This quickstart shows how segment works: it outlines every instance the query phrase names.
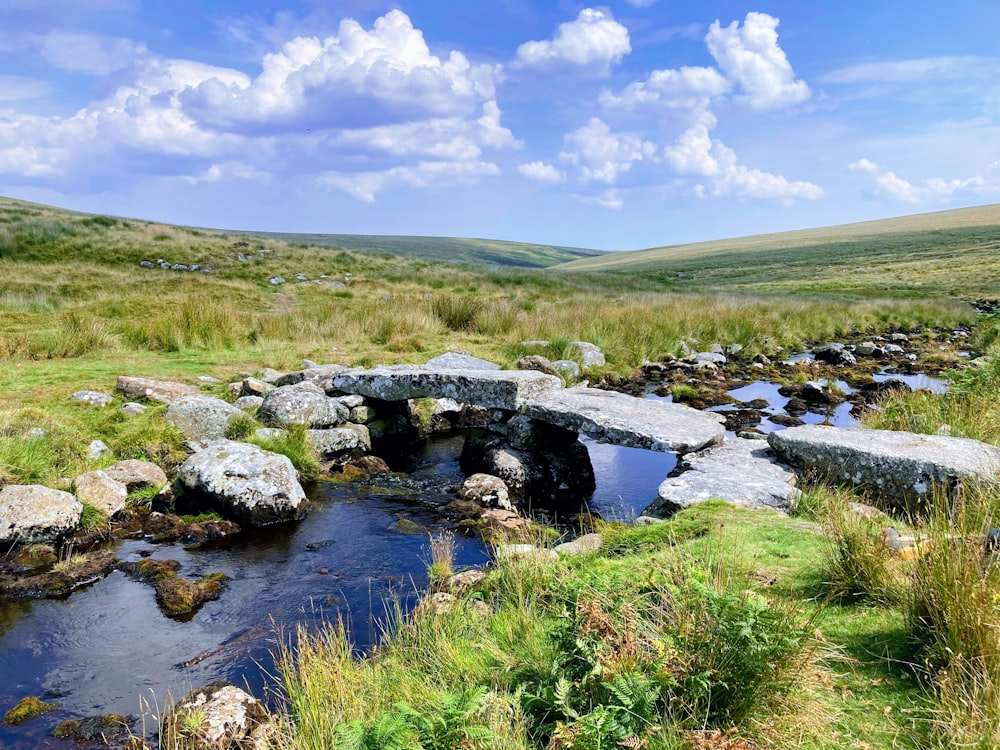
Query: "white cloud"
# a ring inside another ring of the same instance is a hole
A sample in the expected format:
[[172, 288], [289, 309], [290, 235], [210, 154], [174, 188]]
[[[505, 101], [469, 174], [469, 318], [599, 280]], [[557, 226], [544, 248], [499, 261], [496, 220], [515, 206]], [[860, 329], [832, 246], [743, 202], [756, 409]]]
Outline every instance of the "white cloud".
[[473, 65], [459, 51], [452, 51], [445, 61], [431, 54], [422, 33], [414, 28], [407, 14], [395, 9], [376, 20], [370, 32], [351, 18], [341, 21], [337, 35], [323, 39], [300, 36], [284, 44], [279, 51], [264, 56], [261, 75], [248, 84], [209, 79], [183, 96], [185, 109], [201, 121], [220, 128], [233, 129], [321, 127], [363, 127], [386, 122], [403, 122], [415, 119], [469, 114], [491, 98], [500, 75], [499, 66]]
[[579, 178], [584, 184], [593, 181], [613, 184], [637, 162], [654, 158], [657, 150], [655, 144], [630, 133], [613, 134], [608, 125], [595, 116], [583, 127], [566, 135], [564, 141], [564, 150], [558, 155], [561, 161], [578, 167]]
[[817, 199], [824, 195], [822, 188], [810, 182], [790, 181], [784, 177], [740, 164], [734, 151], [719, 140], [711, 138], [710, 131], [717, 123], [712, 113], [704, 112], [698, 121], [682, 134], [675, 145], [667, 148], [665, 154], [670, 165], [680, 174], [707, 179], [695, 185], [695, 193], [700, 196], [719, 196], [734, 195], [758, 199], [777, 199], [787, 204], [798, 198]]
[[727, 78], [739, 84], [744, 94], [743, 99], [755, 110], [768, 110], [802, 102], [810, 98], [810, 89], [804, 81], [797, 80], [784, 52], [778, 44], [777, 26], [780, 20], [764, 13], [748, 12], [742, 27], [735, 21], [723, 28], [718, 20], [712, 24], [705, 40], [710, 52]]
[[609, 108], [618, 108], [630, 111], [646, 106], [658, 104], [673, 109], [695, 109], [707, 106], [711, 98], [728, 92], [732, 84], [714, 68], [685, 66], [679, 69], [654, 70], [646, 80], [630, 83], [618, 96], [607, 90], [602, 91], [600, 100], [602, 105]]
[[902, 202], [913, 204], [922, 204], [943, 201], [960, 191], [981, 188], [986, 185], [985, 181], [980, 175], [964, 180], [945, 180], [938, 178], [927, 178], [919, 184], [914, 184], [898, 176], [894, 172], [882, 169], [879, 165], [865, 158], [848, 165], [849, 170], [864, 173], [870, 175], [876, 186], [877, 193]]
[[[114, 77], [121, 85], [68, 117], [39, 117], [0, 109], [0, 173], [85, 185], [96, 174], [127, 179], [168, 175], [195, 184], [230, 179], [263, 181], [275, 177], [305, 177], [368, 201], [392, 186], [422, 187], [453, 181], [469, 182], [500, 171], [485, 154], [488, 150], [517, 149], [523, 145], [501, 121], [501, 112], [493, 96], [500, 66], [473, 66], [457, 51], [444, 60], [430, 54], [422, 35], [402, 12], [392, 11], [376, 21], [370, 32], [349, 18], [341, 22], [337, 36], [324, 39], [298, 37], [262, 59], [262, 71], [255, 79], [241, 71], [208, 65], [195, 60], [161, 59], [136, 43], [72, 34], [59, 64], [70, 69], [88, 72], [121, 68]], [[0, 78], [0, 100], [5, 88], [23, 92], [23, 82]], [[78, 54], [81, 49], [97, 50], [88, 70]]]
[[58, 30], [54, 30], [33, 39], [43, 56], [50, 64], [65, 70], [96, 75], [102, 75], [127, 67], [137, 59], [148, 54], [145, 45], [126, 39], [108, 37], [92, 33]]
[[983, 75], [996, 75], [1000, 67], [1000, 59], [996, 58], [973, 56], [945, 56], [941, 57], [926, 58], [859, 64], [838, 69], [825, 74], [820, 80], [831, 83], [899, 83], [932, 78], [964, 78]]
[[22, 76], [0, 74], [0, 102], [13, 102], [37, 99], [47, 97], [51, 91], [51, 86], [46, 81]]
[[364, 202], [374, 202], [377, 193], [390, 188], [400, 186], [423, 188], [437, 184], [459, 182], [474, 182], [480, 177], [500, 174], [500, 168], [495, 164], [487, 162], [428, 162], [419, 163], [413, 166], [397, 167], [380, 171], [348, 173], [332, 171], [321, 176], [320, 181], [322, 185], [343, 191]]
[[602, 206], [600, 207], [616, 210], [621, 209], [624, 205], [624, 195], [621, 190], [614, 188], [610, 188], [595, 194], [572, 194], [575, 199], [588, 204]]
[[562, 182], [565, 178], [565, 174], [553, 165], [540, 161], [534, 161], [527, 163], [521, 163], [517, 168], [520, 173], [529, 179], [541, 182], [546, 182], [555, 183]]
[[575, 21], [563, 23], [558, 28], [552, 40], [525, 42], [519, 46], [513, 66], [525, 68], [555, 69], [571, 66], [589, 68], [604, 73], [632, 50], [627, 28], [613, 19], [611, 11], [605, 8], [584, 8]]

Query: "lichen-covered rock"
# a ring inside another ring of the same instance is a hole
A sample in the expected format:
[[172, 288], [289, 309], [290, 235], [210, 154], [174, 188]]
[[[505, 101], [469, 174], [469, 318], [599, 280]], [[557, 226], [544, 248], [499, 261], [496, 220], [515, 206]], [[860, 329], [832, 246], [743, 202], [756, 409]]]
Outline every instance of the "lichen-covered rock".
[[497, 477], [482, 473], [476, 473], [466, 479], [458, 493], [460, 499], [476, 503], [485, 507], [494, 507], [512, 510], [509, 491], [503, 480]]
[[424, 367], [396, 366], [353, 371], [333, 377], [333, 387], [343, 392], [354, 393], [385, 401], [399, 401], [422, 397], [449, 398], [461, 403], [474, 404], [488, 408], [499, 408], [515, 411], [531, 398], [545, 391], [562, 388], [562, 380], [554, 376], [530, 371], [506, 370], [431, 370]]
[[97, 470], [77, 476], [74, 481], [74, 493], [79, 501], [90, 505], [96, 508], [109, 518], [125, 508], [128, 492], [125, 484], [113, 478], [103, 470]]
[[736, 438], [702, 452], [686, 454], [681, 461], [681, 473], [662, 482], [659, 487], [657, 500], [644, 510], [644, 515], [653, 516], [668, 515], [673, 512], [713, 498], [718, 498], [741, 505], [785, 509], [802, 493], [794, 487], [798, 478], [788, 467], [780, 463], [764, 440]]
[[37, 485], [5, 485], [0, 488], [0, 542], [5, 544], [20, 543], [24, 544], [55, 541], [76, 528], [79, 523], [83, 508], [82, 503], [70, 493]]
[[144, 399], [166, 403], [170, 403], [175, 400], [184, 396], [196, 395], [198, 391], [197, 387], [175, 382], [161, 381], [141, 377], [119, 376], [117, 380], [116, 389], [128, 398], [133, 399]]
[[273, 381], [273, 384], [280, 387], [305, 382], [311, 382], [318, 383], [329, 380], [337, 375], [350, 369], [347, 365], [334, 364], [329, 365], [320, 365], [313, 367], [308, 367], [302, 370], [292, 372], [282, 375]]
[[108, 394], [91, 390], [76, 391], [69, 397], [73, 400], [89, 404], [94, 406], [103, 408], [113, 401], [114, 397]]
[[806, 425], [772, 433], [768, 439], [775, 451], [788, 463], [839, 482], [849, 482], [901, 509], [909, 511], [922, 510], [921, 504], [936, 490], [952, 495], [968, 482], [981, 482], [993, 485], [1000, 484], [1000, 448], [970, 439], [892, 431], [861, 429], [850, 430], [816, 425]]
[[581, 369], [579, 364], [572, 360], [559, 359], [561, 360], [556, 360], [551, 363], [556, 372], [564, 378], [568, 382], [573, 382], [577, 380], [581, 377]]
[[161, 729], [161, 745], [176, 750], [242, 750], [248, 747], [255, 730], [262, 725], [270, 723], [270, 717], [260, 701], [239, 688], [224, 682], [217, 682], [193, 691], [183, 698], [165, 715]]
[[358, 425], [347, 423], [340, 427], [329, 429], [308, 431], [308, 441], [312, 449], [323, 456], [331, 456], [348, 451], [354, 450], [371, 451], [371, 440], [368, 429], [363, 425]]
[[201, 501], [244, 525], [259, 526], [300, 519], [306, 515], [307, 501], [291, 461], [285, 456], [268, 452], [254, 445], [230, 441], [217, 441], [207, 444], [204, 449], [188, 458], [179, 468], [177, 481], [184, 493], [177, 502], [193, 510], [204, 509], [198, 507]]
[[262, 397], [275, 388], [274, 385], [263, 380], [250, 377], [252, 378], [245, 378], [241, 383], [240, 391], [242, 396], [258, 396]]
[[349, 409], [337, 399], [328, 396], [322, 387], [312, 381], [304, 381], [300, 383], [278, 387], [268, 393], [260, 407], [258, 417], [265, 424], [272, 427], [283, 427], [293, 425], [304, 425], [313, 429], [323, 429], [335, 427], [347, 421], [349, 417]]
[[96, 461], [113, 454], [109, 446], [101, 440], [95, 439], [88, 444], [87, 460]]
[[571, 388], [546, 391], [533, 397], [520, 407], [519, 411], [529, 417], [587, 435], [601, 442], [660, 451], [685, 453], [721, 443], [724, 436], [724, 430], [715, 414], [699, 411], [681, 404], [637, 398], [620, 393], [592, 388]]
[[517, 363], [518, 370], [528, 370], [541, 372], [551, 375], [558, 376], [559, 372], [548, 358], [535, 354], [522, 356]]
[[425, 367], [437, 370], [501, 370], [499, 365], [473, 356], [456, 352], [448, 352], [426, 361]]
[[164, 418], [170, 424], [178, 428], [184, 435], [188, 443], [194, 450], [198, 450], [206, 443], [211, 441], [225, 439], [230, 424], [235, 418], [244, 418], [244, 412], [233, 405], [219, 399], [197, 395], [179, 397], [170, 404]]
[[256, 412], [263, 403], [263, 397], [259, 396], [241, 396], [234, 401], [232, 405], [237, 408], [245, 412]]
[[599, 367], [606, 365], [606, 359], [601, 349], [592, 343], [581, 341], [574, 341], [569, 344], [570, 355], [578, 360], [583, 367]]

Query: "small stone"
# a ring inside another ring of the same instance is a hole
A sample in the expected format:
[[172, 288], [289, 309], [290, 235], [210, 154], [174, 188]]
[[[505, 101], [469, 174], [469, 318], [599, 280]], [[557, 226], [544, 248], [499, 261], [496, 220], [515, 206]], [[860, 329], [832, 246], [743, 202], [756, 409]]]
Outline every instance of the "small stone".
[[510, 499], [509, 491], [506, 484], [498, 477], [483, 473], [475, 473], [466, 480], [457, 495], [460, 499], [477, 503], [482, 506], [489, 507], [495, 507], [509, 510], [513, 509]]
[[277, 276], [273, 276], [268, 278], [268, 283], [272, 285], [280, 285], [286, 283], [286, 281], [284, 278]]
[[105, 457], [113, 455], [111, 450], [103, 441], [96, 439], [89, 444], [88, 448], [87, 459], [90, 461], [95, 461]]
[[109, 518], [124, 509], [128, 493], [126, 485], [111, 478], [105, 471], [99, 470], [79, 475], [74, 481], [74, 491], [77, 498], [80, 502], [88, 504], [96, 508]]
[[577, 555], [593, 553], [598, 551], [603, 544], [603, 537], [597, 533], [591, 533], [579, 537], [571, 541], [557, 545], [554, 550], [557, 554], [566, 555]]
[[580, 363], [584, 368], [605, 366], [606, 362], [605, 356], [598, 346], [592, 343], [580, 341], [574, 341], [569, 344], [570, 352]]
[[121, 406], [120, 411], [128, 416], [140, 416], [145, 413], [147, 408], [145, 405], [134, 402], [127, 402]]
[[114, 397], [108, 394], [91, 390], [76, 391], [69, 397], [73, 400], [89, 404], [94, 406], [103, 408], [112, 402]]
[[245, 412], [256, 412], [263, 403], [264, 399], [259, 396], [248, 395], [239, 397], [233, 402], [233, 406]]

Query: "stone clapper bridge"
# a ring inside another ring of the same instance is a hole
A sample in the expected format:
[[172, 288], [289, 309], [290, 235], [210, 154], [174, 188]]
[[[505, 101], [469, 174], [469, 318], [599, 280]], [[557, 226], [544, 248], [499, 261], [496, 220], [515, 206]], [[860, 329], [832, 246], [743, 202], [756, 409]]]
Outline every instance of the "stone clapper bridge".
[[[469, 450], [463, 451], [463, 468], [497, 474], [510, 484], [518, 485], [516, 476], [511, 483], [510, 454], [516, 456], [576, 445], [580, 433], [602, 443], [675, 453], [681, 456], [682, 477], [666, 480], [660, 487], [660, 497], [650, 509], [662, 512], [714, 497], [755, 506], [787, 507], [796, 494], [794, 473], [779, 464], [763, 440], [727, 440], [720, 416], [666, 401], [639, 398], [615, 392], [582, 386], [566, 388], [559, 377], [529, 370], [501, 370], [498, 365], [465, 355], [449, 354], [432, 359], [425, 365], [380, 366], [370, 369], [350, 369], [331, 376], [331, 390], [392, 402], [424, 397], [446, 399], [490, 410], [491, 423], [487, 433], [500, 443], [480, 443], [477, 458], [467, 462]], [[561, 478], [570, 483], [588, 475], [592, 491], [593, 473], [585, 450], [571, 453], [577, 463], [575, 469], [554, 469], [551, 460], [540, 471], [558, 484]]]
[[459, 354], [446, 354], [419, 366], [384, 366], [366, 370], [347, 369], [331, 376], [334, 390], [390, 402], [422, 397], [443, 398], [491, 409], [487, 438], [470, 436], [463, 452], [463, 470], [500, 475], [517, 494], [526, 494], [512, 465], [521, 469], [525, 456], [556, 452], [570, 461], [544, 460], [535, 475], [548, 480], [548, 496], [558, 500], [559, 490], [571, 490], [562, 497], [575, 500], [593, 488], [593, 472], [586, 449], [577, 439], [580, 432], [599, 442], [679, 454], [678, 469], [658, 486], [658, 497], [643, 513], [658, 516], [716, 497], [741, 505], [787, 510], [798, 497], [797, 475], [789, 464], [818, 478], [857, 486], [885, 505], [908, 513], [922, 512], [938, 490], [953, 495], [969, 483], [1000, 486], [1000, 447], [965, 438], [892, 431], [807, 425], [744, 438], [726, 439], [721, 416], [676, 404], [587, 387], [564, 387], [561, 378], [533, 371], [502, 370], [496, 364]]

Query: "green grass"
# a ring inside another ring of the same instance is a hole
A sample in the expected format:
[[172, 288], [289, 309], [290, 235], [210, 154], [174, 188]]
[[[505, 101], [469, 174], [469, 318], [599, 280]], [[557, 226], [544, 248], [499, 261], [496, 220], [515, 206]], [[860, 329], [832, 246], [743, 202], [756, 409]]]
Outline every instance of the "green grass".
[[1000, 204], [838, 226], [729, 239], [614, 254], [575, 261], [557, 267], [561, 272], [623, 272], [674, 282], [683, 289], [780, 290], [793, 293], [847, 293], [857, 295], [906, 296], [949, 294], [992, 296], [1000, 285], [1000, 264], [996, 260], [1000, 244]]

